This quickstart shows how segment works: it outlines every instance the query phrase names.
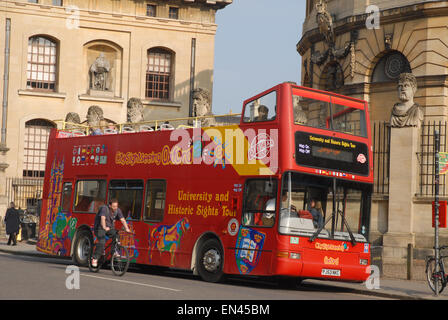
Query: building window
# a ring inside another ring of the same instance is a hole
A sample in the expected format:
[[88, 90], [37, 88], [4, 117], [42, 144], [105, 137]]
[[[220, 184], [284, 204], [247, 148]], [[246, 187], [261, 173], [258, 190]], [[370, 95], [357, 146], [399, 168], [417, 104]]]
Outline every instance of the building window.
[[63, 1], [61, 0], [53, 0], [52, 2], [53, 6], [63, 6]]
[[57, 47], [56, 42], [40, 36], [29, 38], [28, 45], [28, 54], [27, 77], [27, 89], [35, 89], [51, 91], [55, 91], [56, 87]]
[[38, 3], [38, 0], [28, 0], [29, 3]]
[[24, 177], [44, 177], [46, 161], [46, 157], [48, 146], [48, 140], [51, 129], [55, 126], [51, 123], [42, 119], [34, 119], [26, 122], [25, 127], [24, 153], [23, 174]]
[[401, 73], [412, 73], [411, 69], [410, 64], [406, 57], [400, 52], [396, 51], [391, 51], [379, 60], [374, 69], [372, 76], [372, 83], [380, 82], [397, 81]]
[[148, 50], [148, 57], [146, 77], [145, 96], [150, 99], [155, 99], [168, 100], [170, 96], [170, 87], [172, 75], [172, 61], [173, 55], [168, 51], [164, 49], [160, 48], [155, 48]]
[[179, 8], [175, 7], [169, 7], [169, 18], [172, 19], [179, 19]]
[[156, 17], [156, 5], [148, 4], [147, 3], [146, 11], [146, 15], [152, 17]]

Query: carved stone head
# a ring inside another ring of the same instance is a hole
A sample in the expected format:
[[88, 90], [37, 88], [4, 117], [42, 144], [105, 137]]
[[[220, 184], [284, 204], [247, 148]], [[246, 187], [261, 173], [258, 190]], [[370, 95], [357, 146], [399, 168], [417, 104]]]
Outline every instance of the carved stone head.
[[131, 98], [128, 100], [127, 107], [127, 122], [131, 123], [135, 123], [140, 122], [144, 120], [143, 115], [143, 105], [140, 99], [136, 98]]
[[77, 128], [77, 126], [72, 124], [79, 124], [81, 123], [79, 114], [75, 112], [70, 112], [66, 114], [65, 122], [67, 123], [65, 126], [66, 129], [72, 129]]
[[417, 82], [415, 76], [411, 73], [403, 73], [399, 75], [398, 88], [398, 93], [400, 101], [404, 102], [413, 101], [413, 99], [417, 89]]
[[207, 115], [211, 113], [211, 108], [210, 103], [211, 105], [211, 99], [209, 91], [206, 90], [202, 88], [199, 88], [194, 90], [193, 95], [193, 107], [194, 115], [197, 116], [203, 116]]
[[94, 127], [99, 126], [100, 122], [103, 118], [103, 112], [102, 108], [96, 105], [93, 105], [89, 107], [86, 117], [87, 119], [87, 123], [90, 127]]

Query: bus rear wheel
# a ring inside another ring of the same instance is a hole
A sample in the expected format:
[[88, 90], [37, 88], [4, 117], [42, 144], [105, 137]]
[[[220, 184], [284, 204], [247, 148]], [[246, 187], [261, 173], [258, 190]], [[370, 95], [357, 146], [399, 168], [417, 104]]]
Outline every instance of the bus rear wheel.
[[223, 270], [223, 250], [218, 240], [214, 239], [207, 239], [202, 245], [199, 250], [198, 256], [196, 263], [197, 269], [200, 276], [204, 281], [211, 282], [218, 282], [222, 280], [224, 275]]
[[86, 230], [82, 230], [77, 237], [77, 239], [74, 248], [73, 256], [73, 260], [80, 266], [88, 266], [88, 259], [90, 251], [92, 247], [93, 241], [91, 234], [87, 231]]

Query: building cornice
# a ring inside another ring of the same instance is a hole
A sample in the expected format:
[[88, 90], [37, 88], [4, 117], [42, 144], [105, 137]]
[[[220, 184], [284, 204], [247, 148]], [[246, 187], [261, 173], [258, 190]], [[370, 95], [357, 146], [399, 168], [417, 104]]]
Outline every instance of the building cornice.
[[[150, 17], [145, 15], [122, 13], [104, 11], [78, 8], [79, 19], [81, 28], [83, 22], [105, 23], [109, 25], [138, 27], [159, 29], [212, 34], [216, 34], [217, 25], [212, 22], [206, 22], [191, 20], [173, 19], [162, 17]], [[4, 12], [6, 15], [17, 14], [23, 14], [59, 18], [66, 19], [71, 18], [73, 13], [71, 11], [67, 11], [65, 7], [47, 5], [43, 6], [38, 4], [15, 1], [17, 2], [11, 2], [6, 6], [0, 6], [0, 13]]]
[[[424, 3], [388, 9], [380, 11], [380, 17], [381, 25], [385, 25], [390, 24], [423, 18], [430, 18], [448, 16], [448, 6], [445, 1], [442, 2], [438, 1], [436, 2]], [[366, 21], [370, 14], [359, 14], [341, 19], [334, 22], [335, 27], [334, 30], [336, 37], [349, 32], [366, 28]], [[303, 55], [310, 49], [312, 44], [325, 40], [317, 27], [304, 33], [296, 46], [297, 51], [302, 55]]]

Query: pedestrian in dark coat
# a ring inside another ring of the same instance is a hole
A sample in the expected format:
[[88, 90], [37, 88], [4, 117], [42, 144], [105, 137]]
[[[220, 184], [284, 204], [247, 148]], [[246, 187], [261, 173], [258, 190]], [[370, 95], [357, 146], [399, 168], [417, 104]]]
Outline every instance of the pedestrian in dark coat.
[[6, 225], [6, 233], [9, 234], [9, 239], [7, 244], [10, 245], [12, 241], [13, 245], [17, 245], [17, 241], [16, 238], [19, 231], [20, 223], [19, 213], [17, 209], [15, 209], [15, 205], [14, 202], [11, 202], [9, 207], [6, 212], [5, 219], [4, 218]]

